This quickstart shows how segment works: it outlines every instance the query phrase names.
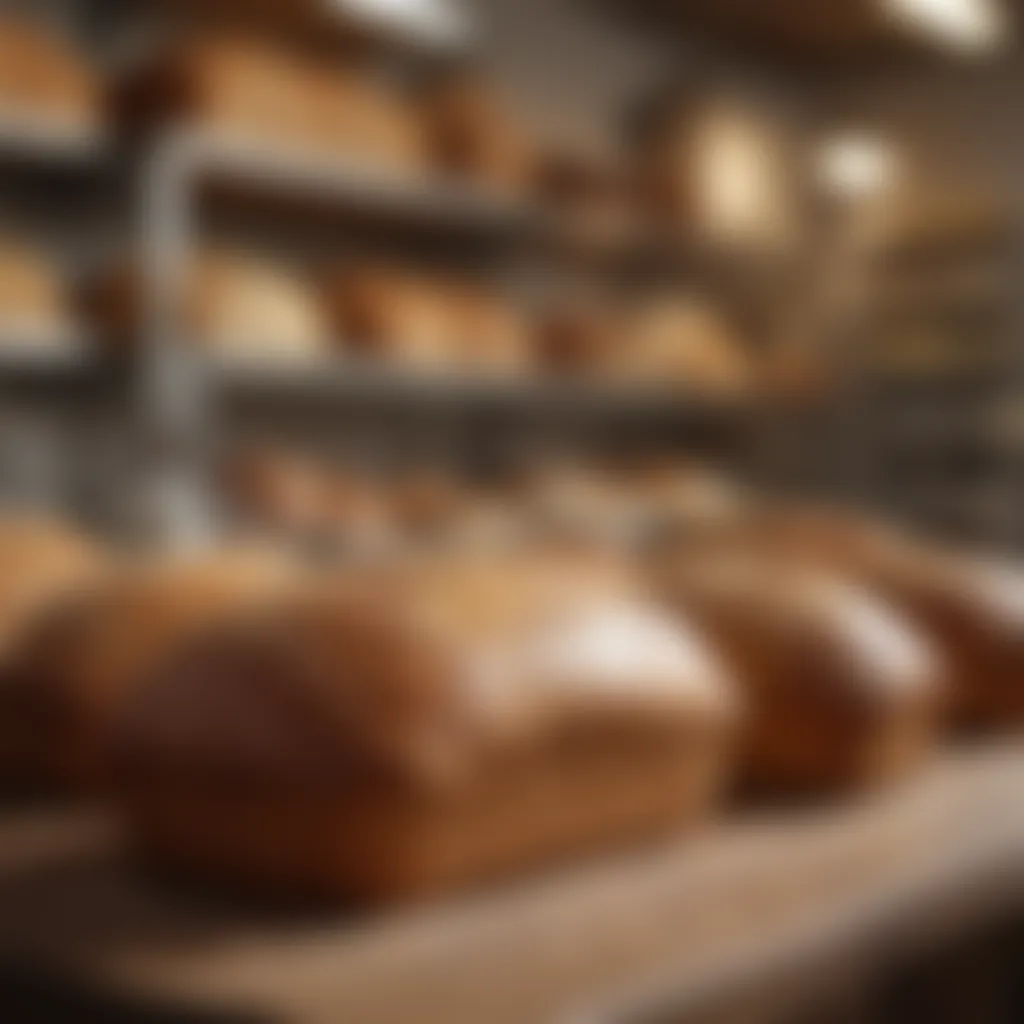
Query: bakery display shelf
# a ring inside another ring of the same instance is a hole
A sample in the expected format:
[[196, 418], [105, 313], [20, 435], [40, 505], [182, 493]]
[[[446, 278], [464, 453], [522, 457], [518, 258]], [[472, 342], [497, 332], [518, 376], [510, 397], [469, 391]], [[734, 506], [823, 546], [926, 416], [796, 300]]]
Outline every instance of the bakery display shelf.
[[321, 363], [219, 359], [210, 362], [208, 368], [221, 395], [231, 398], [303, 403], [320, 400], [344, 408], [354, 402], [418, 404], [481, 405], [531, 412], [545, 410], [602, 413], [634, 413], [638, 415], [674, 417], [692, 414], [740, 415], [752, 409], [753, 400], [702, 393], [695, 389], [603, 381], [473, 375], [466, 373], [404, 369], [340, 359]]
[[149, 1006], [234, 1019], [418, 1024], [426, 1018], [457, 1024], [575, 1021], [598, 1024], [668, 1019], [681, 1020], [757, 986], [812, 985], [832, 969], [884, 963], [936, 937], [1006, 913], [1024, 902], [1024, 747], [1016, 740], [950, 751], [917, 777], [858, 802], [798, 809], [738, 809], [699, 835], [671, 836], [578, 865], [565, 865], [496, 889], [378, 914], [271, 909], [158, 880], [130, 867], [106, 817], [69, 826], [9, 810], [0, 821], [1, 948], [25, 970], [43, 974], [71, 1003], [81, 991], [139, 1008]]
[[33, 164], [52, 164], [64, 167], [92, 166], [104, 157], [107, 147], [103, 134], [98, 129], [51, 120], [37, 114], [0, 108], [0, 157], [8, 160], [27, 161]]
[[70, 379], [83, 376], [96, 369], [100, 361], [85, 339], [75, 334], [59, 332], [42, 332], [0, 326], [0, 379], [23, 378], [53, 378]]
[[287, 150], [251, 139], [182, 128], [164, 144], [174, 150], [180, 165], [200, 182], [242, 190], [255, 198], [295, 200], [317, 211], [329, 206], [450, 229], [501, 234], [534, 231], [540, 223], [539, 213], [523, 202], [508, 199], [465, 183], [428, 179], [413, 172], [405, 174], [369, 163], [347, 162], [334, 156]]

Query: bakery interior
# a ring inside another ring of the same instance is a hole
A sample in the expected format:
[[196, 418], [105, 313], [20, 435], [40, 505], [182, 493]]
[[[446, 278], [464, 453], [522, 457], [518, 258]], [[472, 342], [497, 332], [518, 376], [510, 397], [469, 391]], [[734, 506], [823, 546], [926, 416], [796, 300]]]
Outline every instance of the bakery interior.
[[1007, 1024], [1024, 1019], [1024, 199], [1024, 4], [1009, 0], [1, 0], [0, 5], [0, 1022], [351, 1022], [355, 1024]]

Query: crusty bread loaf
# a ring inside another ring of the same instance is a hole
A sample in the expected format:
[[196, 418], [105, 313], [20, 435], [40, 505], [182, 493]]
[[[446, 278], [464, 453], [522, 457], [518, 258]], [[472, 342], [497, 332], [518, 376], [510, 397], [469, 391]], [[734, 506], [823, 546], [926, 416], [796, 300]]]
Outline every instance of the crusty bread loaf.
[[12, 710], [16, 705], [15, 681], [20, 650], [41, 623], [68, 603], [78, 601], [81, 595], [90, 593], [107, 571], [106, 560], [101, 550], [85, 538], [54, 522], [28, 518], [3, 520], [0, 524], [0, 779], [7, 783], [26, 781], [21, 755], [25, 739], [23, 727]]
[[671, 297], [642, 303], [628, 318], [626, 343], [615, 349], [615, 372], [621, 376], [725, 396], [745, 393], [751, 384], [751, 369], [734, 336], [719, 313], [707, 304], [694, 299]]
[[119, 90], [119, 106], [124, 119], [140, 127], [181, 122], [217, 135], [375, 166], [406, 170], [422, 163], [422, 146], [416, 122], [397, 94], [389, 93], [357, 69], [323, 62], [302, 51], [255, 38], [221, 33], [181, 40], [126, 77]]
[[446, 296], [435, 281], [391, 268], [371, 266], [342, 268], [329, 277], [326, 304], [337, 332], [345, 345], [355, 351], [406, 366], [435, 369], [451, 365], [455, 360], [455, 340], [452, 330], [451, 310]]
[[42, 119], [73, 129], [93, 129], [99, 120], [99, 85], [95, 74], [69, 44], [41, 26], [7, 12], [0, 15], [0, 118], [6, 115], [19, 119]]
[[405, 366], [489, 374], [509, 374], [522, 372], [531, 364], [531, 341], [525, 317], [509, 302], [488, 289], [434, 275], [419, 274], [384, 266], [365, 265], [341, 268], [328, 277], [325, 302], [340, 338], [352, 349]]
[[[208, 249], [197, 256], [188, 271], [179, 322], [191, 342], [221, 357], [253, 362], [312, 361], [325, 353], [330, 332], [314, 290], [296, 273], [274, 261], [227, 249]], [[136, 338], [143, 312], [143, 296], [140, 266], [124, 263], [113, 268], [90, 287], [86, 302], [96, 320], [106, 326], [112, 339], [124, 342]]]
[[464, 287], [453, 291], [450, 299], [452, 311], [453, 330], [458, 348], [458, 362], [468, 372], [486, 375], [517, 376], [532, 369], [534, 355], [531, 328], [526, 314], [507, 300], [480, 288]]
[[817, 571], [785, 559], [747, 551], [688, 557], [669, 570], [668, 597], [712, 634], [731, 667], [748, 703], [743, 761], [747, 778], [755, 787], [786, 792], [814, 792], [872, 784], [900, 774], [921, 760], [934, 741], [940, 716], [943, 668], [939, 654], [912, 622], [869, 590], [839, 575]]
[[80, 534], [56, 523], [34, 518], [14, 519], [0, 520], [0, 664], [6, 660], [29, 624], [54, 603], [70, 593], [88, 585], [103, 571], [104, 559], [99, 549]]
[[605, 303], [581, 300], [563, 303], [540, 318], [535, 336], [537, 360], [542, 368], [554, 374], [603, 374], [612, 362], [616, 349], [624, 343], [621, 317]]
[[457, 71], [438, 78], [424, 92], [421, 109], [428, 152], [436, 167], [444, 174], [458, 177], [504, 194], [521, 195], [532, 186], [535, 172], [534, 156], [521, 128], [485, 81], [473, 72]]
[[64, 283], [56, 266], [39, 251], [22, 243], [0, 241], [0, 336], [14, 338], [19, 342], [38, 340], [43, 343], [52, 343], [66, 337], [70, 331], [71, 317]]
[[18, 758], [21, 775], [41, 784], [70, 789], [87, 789], [104, 781], [107, 729], [118, 707], [137, 679], [185, 639], [290, 585], [292, 570], [277, 558], [249, 551], [202, 558], [123, 567], [36, 620], [13, 654], [7, 687], [7, 719], [21, 740]]
[[334, 584], [196, 646], [137, 691], [120, 724], [121, 787], [130, 823], [144, 852], [162, 864], [285, 893], [381, 900], [413, 896], [519, 869], [525, 865], [682, 823], [706, 809], [722, 773], [732, 708], [719, 668], [696, 635], [648, 606], [604, 570], [544, 562], [443, 561]]
[[823, 510], [785, 512], [764, 527], [763, 544], [789, 550], [793, 556], [810, 559], [855, 576], [913, 617], [942, 653], [947, 666], [950, 709], [955, 720], [972, 727], [1018, 726], [1024, 723], [1024, 576], [1018, 566], [945, 552], [905, 536], [868, 519]]

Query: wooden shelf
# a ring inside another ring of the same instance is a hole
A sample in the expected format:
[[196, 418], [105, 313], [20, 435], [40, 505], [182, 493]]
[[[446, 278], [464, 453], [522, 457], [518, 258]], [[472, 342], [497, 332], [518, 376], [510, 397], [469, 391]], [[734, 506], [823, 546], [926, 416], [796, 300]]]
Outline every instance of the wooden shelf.
[[128, 867], [115, 829], [106, 818], [8, 810], [0, 829], [0, 948], [74, 993], [76, 985], [146, 1005], [282, 1020], [469, 1024], [563, 1019], [600, 1022], [671, 1019], [737, 992], [743, 985], [819, 978], [833, 966], [879, 961], [975, 917], [1002, 911], [1024, 895], [1024, 746], [1011, 741], [948, 753], [917, 778], [867, 799], [814, 808], [737, 811], [700, 835], [677, 836], [494, 889], [426, 906], [374, 915], [277, 913], [161, 883]]

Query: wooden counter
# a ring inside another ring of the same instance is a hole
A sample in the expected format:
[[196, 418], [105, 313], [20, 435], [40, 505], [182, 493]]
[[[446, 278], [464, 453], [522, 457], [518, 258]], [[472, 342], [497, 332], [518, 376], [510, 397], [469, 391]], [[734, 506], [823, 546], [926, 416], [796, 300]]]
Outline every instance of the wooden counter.
[[72, 988], [77, 984], [135, 1006], [171, 1006], [244, 1019], [407, 1024], [513, 1024], [553, 1021], [686, 1020], [703, 1006], [760, 979], [779, 987], [787, 977], [822, 978], [832, 967], [866, 963], [965, 922], [1012, 907], [1024, 894], [1024, 744], [1003, 743], [958, 750], [903, 786], [858, 802], [821, 808], [737, 810], [710, 829], [560, 869], [497, 890], [460, 896], [439, 904], [375, 915], [289, 913], [256, 908], [146, 877], [129, 866], [113, 825], [95, 813], [25, 808], [5, 811], [0, 827], [0, 958]]

